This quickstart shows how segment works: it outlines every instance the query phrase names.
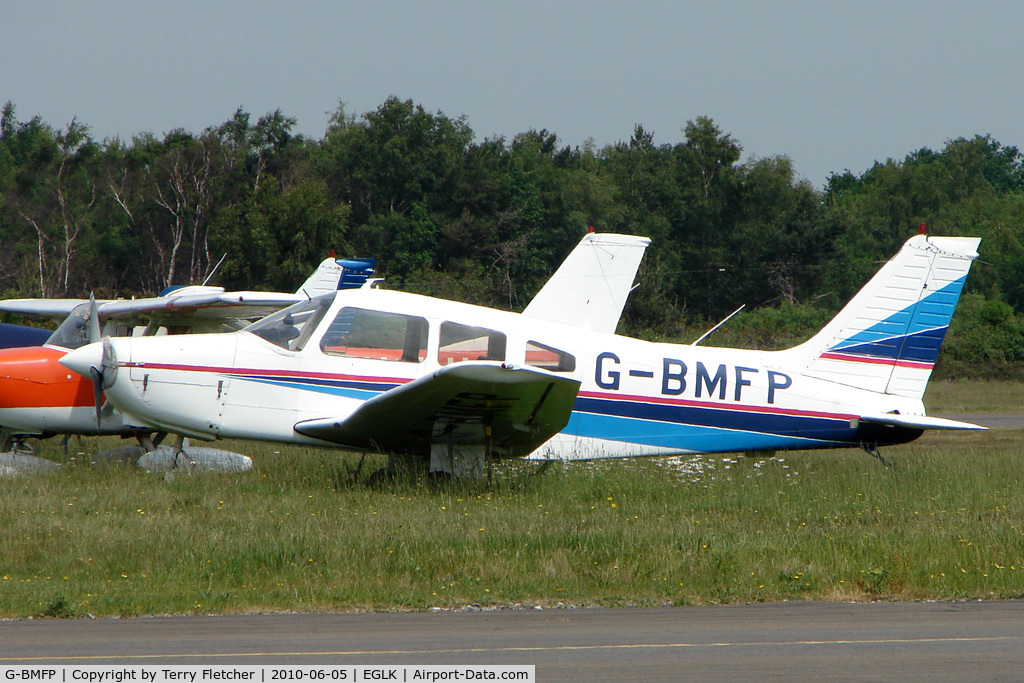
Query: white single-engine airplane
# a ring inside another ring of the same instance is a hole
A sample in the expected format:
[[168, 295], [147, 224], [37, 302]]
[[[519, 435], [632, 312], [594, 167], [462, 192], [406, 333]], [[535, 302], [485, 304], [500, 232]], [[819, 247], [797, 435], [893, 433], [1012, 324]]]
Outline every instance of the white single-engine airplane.
[[[577, 318], [513, 313], [405, 293], [366, 288], [334, 293], [289, 307], [234, 333], [189, 337], [105, 339], [67, 354], [60, 363], [99, 383], [128, 424], [200, 439], [239, 438], [377, 452], [429, 463], [430, 470], [477, 477], [492, 457], [579, 459], [860, 446], [876, 454], [879, 446], [913, 441], [926, 429], [981, 429], [975, 425], [925, 415], [922, 396], [980, 239], [918, 235], [912, 238], [825, 328], [807, 342], [787, 350], [772, 352], [648, 342], [577, 324]], [[568, 289], [563, 300], [576, 300]]]
[[227, 292], [222, 287], [206, 286], [173, 287], [152, 298], [91, 301], [84, 299], [10, 299], [0, 301], [0, 311], [43, 317], [60, 317], [65, 319], [43, 342], [0, 349], [0, 428], [10, 430], [19, 441], [26, 436], [49, 436], [55, 434], [135, 434], [113, 410], [97, 411], [91, 383], [68, 371], [57, 362], [67, 351], [100, 339], [101, 335], [114, 336], [218, 332], [241, 329], [251, 322], [292, 304], [341, 289], [362, 286], [373, 273], [374, 259], [336, 259], [332, 256], [323, 261], [295, 293], [240, 291]]
[[[0, 428], [10, 433], [19, 452], [30, 452], [23, 439], [61, 434], [118, 435], [137, 438], [145, 451], [155, 452], [167, 432], [125, 421], [110, 402], [103, 404], [102, 386], [67, 370], [58, 361], [69, 351], [106, 336], [201, 333], [235, 330], [284, 306], [341, 290], [372, 284], [374, 259], [335, 259], [332, 254], [295, 293], [226, 292], [220, 287], [195, 286], [174, 288], [150, 299], [102, 301], [55, 299], [16, 299], [0, 301], [0, 310], [39, 316], [68, 315], [44, 345], [0, 350]], [[614, 332], [649, 240], [643, 237], [587, 234], [526, 309], [534, 317], [551, 320], [570, 319], [583, 328]], [[188, 448], [186, 460], [236, 462], [242, 456], [212, 449]], [[138, 457], [142, 452], [133, 446], [101, 454], [100, 459]], [[162, 462], [168, 460], [166, 446], [155, 456]], [[154, 458], [145, 458], [139, 462], [151, 466]]]

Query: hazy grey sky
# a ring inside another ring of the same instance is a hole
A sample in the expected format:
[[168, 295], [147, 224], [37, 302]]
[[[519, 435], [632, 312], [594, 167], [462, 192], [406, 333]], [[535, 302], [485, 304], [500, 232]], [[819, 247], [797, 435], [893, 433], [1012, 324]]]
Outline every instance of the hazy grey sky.
[[96, 1], [10, 0], [0, 14], [0, 101], [14, 101], [20, 121], [38, 115], [57, 128], [78, 117], [98, 139], [147, 131], [160, 135], [179, 126], [195, 132], [227, 121], [239, 105], [256, 117], [275, 109], [298, 119], [297, 132], [319, 139], [339, 101], [356, 115], [376, 108], [391, 94], [453, 117], [464, 115], [479, 139], [546, 127], [565, 144], [580, 145], [590, 137], [599, 146], [629, 139], [637, 122], [654, 133], [655, 144], [679, 142], [685, 122], [706, 114], [743, 146], [746, 158], [785, 154], [792, 158], [797, 172], [820, 188], [831, 171], [863, 173], [876, 159], [899, 158], [922, 147], [941, 148], [948, 139], [986, 133], [1005, 144], [1024, 148], [1024, 1], [746, 1], [558, 2], [554, 0], [489, 2], [301, 1], [283, 3], [254, 0]]

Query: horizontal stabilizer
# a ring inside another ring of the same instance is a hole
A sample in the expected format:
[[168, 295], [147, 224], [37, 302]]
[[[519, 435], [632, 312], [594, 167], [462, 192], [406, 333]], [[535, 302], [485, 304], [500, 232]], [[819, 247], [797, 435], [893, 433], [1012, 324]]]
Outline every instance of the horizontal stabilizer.
[[304, 435], [357, 449], [386, 453], [429, 454], [431, 445], [453, 439], [462, 444], [491, 444], [495, 450], [506, 456], [525, 456], [563, 428], [568, 422], [580, 383], [576, 380], [533, 368], [515, 367], [505, 363], [480, 361], [453, 364], [367, 400], [345, 419], [327, 418], [302, 421], [294, 426], [295, 431]]
[[926, 430], [930, 429], [951, 430], [986, 430], [987, 428], [979, 425], [943, 418], [920, 415], [906, 415], [895, 413], [883, 413], [881, 414], [869, 414], [861, 415], [859, 419], [865, 422]]

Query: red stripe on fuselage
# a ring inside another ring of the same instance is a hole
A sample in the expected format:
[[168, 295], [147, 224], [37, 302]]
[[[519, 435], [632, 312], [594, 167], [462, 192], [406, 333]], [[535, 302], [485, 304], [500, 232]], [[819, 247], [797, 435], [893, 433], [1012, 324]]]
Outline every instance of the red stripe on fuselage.
[[685, 399], [678, 399], [665, 397], [622, 394], [611, 394], [604, 392], [580, 391], [578, 395], [584, 398], [588, 398], [650, 404], [671, 405], [742, 412], [844, 420], [856, 419], [858, 415], [846, 413], [835, 413], [765, 406], [718, 403]]
[[890, 366], [931, 370], [935, 364], [924, 362], [901, 360], [862, 356], [832, 352], [826, 352], [821, 354], [820, 358], [834, 360]]
[[403, 384], [413, 381], [409, 378], [381, 377], [288, 370], [222, 367], [143, 362], [144, 363], [126, 362], [122, 367], [134, 367], [140, 369], [151, 369], [187, 372], [198, 372], [250, 377], [254, 379], [277, 379], [284, 378], [307, 379], [319, 379], [398, 384]]

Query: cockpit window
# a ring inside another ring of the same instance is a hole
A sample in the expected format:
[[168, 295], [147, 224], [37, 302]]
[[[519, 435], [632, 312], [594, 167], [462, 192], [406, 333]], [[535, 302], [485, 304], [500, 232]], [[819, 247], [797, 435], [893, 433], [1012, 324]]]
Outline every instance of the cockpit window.
[[89, 303], [82, 303], [74, 308], [68, 316], [47, 340], [46, 344], [57, 346], [69, 349], [76, 349], [89, 343], [88, 336]]
[[506, 335], [501, 332], [485, 328], [471, 326], [450, 322], [443, 322], [440, 327], [440, 339], [438, 355], [438, 361], [442, 366], [457, 362], [476, 360], [505, 360], [506, 348]]
[[291, 306], [249, 325], [245, 330], [252, 333], [277, 346], [292, 351], [299, 351], [303, 349], [310, 336], [333, 302], [335, 293], [323, 295]]
[[[88, 332], [90, 303], [82, 303], [74, 308], [70, 314], [44, 343], [74, 350], [89, 343]], [[148, 326], [136, 326], [129, 322], [120, 322], [109, 318], [101, 323], [101, 335], [115, 337], [179, 334], [185, 334], [193, 332], [193, 326], [186, 324], [180, 324], [169, 327], [152, 323]]]
[[426, 359], [428, 331], [428, 323], [426, 319], [419, 317], [351, 307], [341, 309], [320, 341], [320, 348], [325, 354], [369, 359], [406, 362], [421, 362]]

